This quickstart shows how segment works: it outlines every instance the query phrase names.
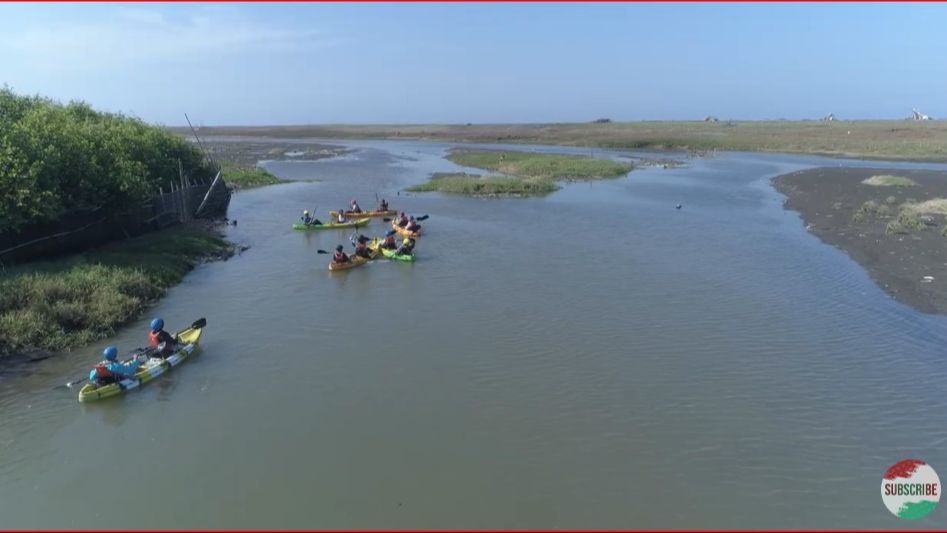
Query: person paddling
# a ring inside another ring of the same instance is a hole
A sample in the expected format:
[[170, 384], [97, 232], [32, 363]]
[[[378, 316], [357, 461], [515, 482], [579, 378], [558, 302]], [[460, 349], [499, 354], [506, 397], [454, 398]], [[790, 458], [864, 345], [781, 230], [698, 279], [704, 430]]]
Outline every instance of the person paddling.
[[345, 215], [344, 209], [340, 209], [337, 213], [337, 223], [343, 223], [347, 222]]
[[390, 250], [394, 250], [398, 248], [393, 232], [389, 232], [386, 236], [380, 247]]
[[333, 262], [340, 264], [345, 263], [350, 261], [349, 257], [343, 252], [344, 248], [341, 244], [336, 247], [336, 251], [333, 257]]
[[380, 200], [379, 207], [379, 211], [388, 211], [389, 207], [387, 202], [384, 198]]
[[137, 358], [124, 364], [117, 361], [118, 351], [116, 347], [109, 346], [103, 350], [104, 360], [99, 363], [90, 371], [89, 378], [90, 382], [98, 386], [103, 386], [120, 381], [125, 378], [133, 377], [141, 364], [141, 360]]
[[411, 232], [415, 232], [420, 231], [421, 227], [417, 222], [413, 216], [411, 216], [408, 223], [406, 227], [407, 230]]
[[401, 212], [397, 221], [397, 225], [402, 228], [406, 227], [409, 223], [409, 219], [408, 218], [404, 212]]
[[177, 343], [175, 338], [169, 333], [164, 330], [164, 322], [162, 318], [155, 318], [150, 322], [149, 347], [154, 350], [160, 349], [158, 355], [164, 359], [174, 353]]
[[402, 243], [402, 246], [398, 249], [396, 253], [400, 255], [412, 255], [415, 243], [414, 239], [410, 238], [405, 238]]
[[307, 225], [322, 225], [321, 221], [320, 221], [314, 217], [314, 212], [311, 216], [308, 210], [304, 210], [302, 218], [303, 224]]
[[351, 204], [351, 212], [354, 213], [362, 213], [362, 210], [359, 205], [356, 199], [353, 198]]
[[355, 244], [355, 255], [360, 256], [367, 259], [371, 259], [370, 249], [369, 251], [367, 244], [371, 239], [364, 235], [360, 234], [357, 239], [353, 239], [353, 244]]

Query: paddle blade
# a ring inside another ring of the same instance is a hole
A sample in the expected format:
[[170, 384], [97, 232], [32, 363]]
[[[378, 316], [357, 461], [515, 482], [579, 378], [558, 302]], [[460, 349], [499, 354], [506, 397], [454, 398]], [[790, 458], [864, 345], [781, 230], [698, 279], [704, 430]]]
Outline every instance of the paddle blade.
[[317, 252], [317, 254], [328, 254], [330, 253], [326, 251], [321, 249], [318, 249]]
[[390, 218], [386, 218], [388, 217], [381, 219], [385, 222], [390, 222], [393, 220]]
[[428, 216], [427, 214], [416, 218], [415, 220], [419, 221], [423, 221], [429, 218], [429, 214]]
[[207, 324], [207, 320], [203, 317], [192, 323], [191, 328], [194, 329], [199, 329], [204, 328]]

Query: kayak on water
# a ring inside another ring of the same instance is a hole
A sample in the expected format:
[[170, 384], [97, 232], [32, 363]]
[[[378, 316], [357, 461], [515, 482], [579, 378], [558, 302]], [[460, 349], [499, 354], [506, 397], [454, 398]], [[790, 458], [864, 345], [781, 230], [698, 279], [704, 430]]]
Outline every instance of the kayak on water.
[[148, 361], [142, 364], [134, 376], [108, 385], [98, 386], [93, 383], [87, 383], [79, 390], [78, 401], [85, 403], [116, 396], [137, 388], [151, 381], [183, 362], [199, 348], [198, 344], [204, 327], [206, 327], [206, 320], [202, 318], [192, 324], [190, 328], [183, 330], [175, 335], [179, 345], [176, 351], [165, 359], [158, 357], [150, 357]]
[[391, 250], [383, 248], [381, 248], [381, 252], [386, 258], [399, 261], [414, 262], [416, 258], [414, 254], [403, 254], [399, 253], [395, 250]]
[[[387, 210], [385, 211], [363, 211], [358, 213], [350, 211], [343, 211], [343, 216], [350, 218], [365, 218], [394, 216], [398, 212], [394, 210]], [[330, 211], [329, 214], [333, 217], [337, 217], [338, 213], [337, 211]]]
[[366, 225], [370, 222], [370, 218], [356, 220], [345, 222], [346, 223], [331, 222], [319, 225], [320, 224], [312, 224], [308, 225], [299, 223], [293, 224], [293, 229], [306, 231], [311, 230], [334, 229], [348, 228], [361, 227]]
[[397, 222], [393, 220], [392, 223], [392, 228], [398, 233], [403, 236], [409, 237], [416, 238], [420, 237], [421, 233], [420, 229], [416, 232], [409, 231], [405, 228], [398, 226]]
[[328, 267], [330, 271], [337, 271], [351, 269], [362, 265], [368, 262], [368, 259], [352, 254], [354, 255], [349, 256], [349, 261], [344, 263], [340, 263], [330, 260]]
[[400, 254], [395, 250], [390, 250], [379, 246], [384, 241], [379, 238], [374, 238], [368, 245], [369, 249], [376, 253], [380, 252], [383, 256], [389, 259], [408, 262], [412, 262], [415, 261], [415, 254]]

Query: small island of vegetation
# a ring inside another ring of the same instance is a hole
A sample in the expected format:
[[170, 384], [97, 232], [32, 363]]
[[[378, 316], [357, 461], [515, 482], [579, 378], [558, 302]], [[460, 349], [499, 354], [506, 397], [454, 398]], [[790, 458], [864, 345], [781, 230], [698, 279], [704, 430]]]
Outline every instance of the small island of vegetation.
[[454, 150], [446, 158], [458, 165], [493, 171], [501, 174], [483, 176], [465, 173], [447, 174], [436, 174], [427, 182], [407, 189], [413, 192], [429, 192], [433, 191], [476, 196], [525, 196], [549, 193], [558, 189], [557, 180], [594, 180], [622, 176], [629, 172], [633, 166], [604, 159], [573, 155], [508, 151], [466, 150]]

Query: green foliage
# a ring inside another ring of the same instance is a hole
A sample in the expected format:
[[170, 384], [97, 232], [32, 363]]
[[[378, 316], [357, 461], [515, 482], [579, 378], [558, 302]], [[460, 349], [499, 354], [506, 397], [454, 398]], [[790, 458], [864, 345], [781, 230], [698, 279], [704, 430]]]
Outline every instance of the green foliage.
[[501, 172], [505, 174], [528, 178], [569, 179], [594, 179], [618, 176], [628, 173], [631, 169], [630, 165], [616, 163], [610, 160], [571, 155], [501, 151], [477, 151], [459, 150], [451, 153], [447, 158], [459, 165]]
[[922, 230], [926, 226], [916, 211], [908, 207], [901, 210], [898, 215], [897, 219], [890, 222], [886, 225], [886, 233], [906, 234], [912, 231]]
[[134, 318], [150, 303], [162, 295], [167, 288], [177, 283], [204, 256], [229, 254], [230, 246], [214, 233], [196, 228], [181, 226], [161, 232], [119, 242], [66, 259], [36, 263], [6, 271], [0, 275], [0, 356], [19, 349], [34, 348], [57, 351], [84, 344], [113, 334], [116, 327]]
[[516, 195], [520, 196], [545, 194], [554, 191], [558, 188], [552, 180], [545, 178], [524, 178], [497, 176], [487, 176], [483, 177], [467, 174], [448, 174], [434, 177], [428, 182], [410, 187], [406, 190], [413, 192], [440, 192], [475, 196]]
[[223, 179], [231, 186], [239, 189], [256, 187], [281, 183], [281, 180], [264, 169], [259, 167], [250, 167], [240, 166], [229, 163], [223, 163]]
[[4, 87], [0, 92], [0, 231], [16, 229], [26, 224], [55, 220], [70, 210], [104, 206], [111, 211], [120, 211], [153, 195], [159, 186], [178, 180], [178, 160], [191, 178], [205, 178], [213, 173], [200, 152], [183, 139], [162, 129], [123, 115], [97, 112], [85, 103], [75, 102], [63, 105], [44, 98], [19, 96]]
[[859, 223], [867, 221], [873, 217], [888, 216], [891, 212], [889, 205], [880, 204], [872, 200], [870, 200], [863, 203], [853, 215], [852, 222]]
[[914, 181], [908, 178], [904, 177], [889, 175], [876, 175], [862, 181], [863, 184], [874, 186], [910, 187], [918, 185]]

